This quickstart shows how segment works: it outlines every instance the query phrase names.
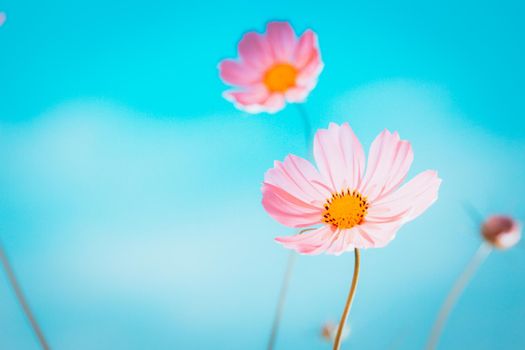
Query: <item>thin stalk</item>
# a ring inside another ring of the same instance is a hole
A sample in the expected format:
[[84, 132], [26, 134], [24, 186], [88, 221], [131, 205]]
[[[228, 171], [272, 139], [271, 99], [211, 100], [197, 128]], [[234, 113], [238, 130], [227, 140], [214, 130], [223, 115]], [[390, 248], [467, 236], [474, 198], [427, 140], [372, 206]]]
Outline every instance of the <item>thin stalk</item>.
[[15, 274], [1, 243], [0, 244], [0, 260], [6, 272], [9, 281], [22, 308], [25, 315], [29, 321], [31, 325], [33, 331], [38, 339], [41, 348], [45, 350], [49, 350], [50, 348], [45, 338], [43, 333], [36, 320], [23, 293], [15, 275]]
[[431, 332], [427, 346], [427, 350], [436, 350], [441, 335], [449, 315], [453, 309], [454, 306], [469, 282], [475, 273], [492, 251], [492, 247], [483, 241], [478, 249], [462, 273], [456, 281], [453, 287], [450, 291], [445, 301], [440, 310]]
[[349, 292], [344, 310], [339, 323], [338, 329], [334, 343], [333, 350], [339, 350], [341, 345], [342, 337], [343, 330], [347, 320], [355, 294], [358, 282], [360, 265], [360, 252], [358, 248], [354, 248], [355, 255], [355, 259], [354, 272], [351, 287]]
[[484, 219], [483, 215], [469, 202], [465, 201], [463, 204], [463, 207], [468, 216], [471, 218], [474, 224], [479, 226], [483, 223]]
[[307, 146], [308, 154], [308, 158], [312, 156], [311, 154], [311, 150], [312, 140], [311, 141], [312, 133], [312, 128], [309, 116], [302, 104], [296, 102], [295, 106], [296, 106], [303, 123], [304, 131], [305, 145]]
[[[293, 268], [297, 255], [294, 251], [290, 251], [288, 257], [285, 275], [284, 275], [277, 305], [270, 335], [268, 343], [267, 349], [270, 350], [274, 349], [275, 344], [284, 309], [287, 293], [293, 270]], [[299, 234], [316, 229], [314, 228], [308, 228], [300, 231]]]
[[287, 293], [293, 269], [294, 264], [296, 259], [296, 254], [294, 251], [290, 251], [288, 257], [287, 265], [285, 274], [283, 279], [278, 302], [275, 313], [274, 320], [272, 326], [270, 337], [268, 343], [267, 349], [272, 350], [274, 347], [282, 316]]

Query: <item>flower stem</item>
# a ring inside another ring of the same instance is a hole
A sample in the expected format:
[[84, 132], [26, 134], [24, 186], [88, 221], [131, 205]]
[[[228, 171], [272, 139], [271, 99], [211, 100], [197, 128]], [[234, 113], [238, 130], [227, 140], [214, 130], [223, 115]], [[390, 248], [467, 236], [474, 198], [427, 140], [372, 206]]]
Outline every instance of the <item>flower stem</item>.
[[310, 157], [312, 152], [311, 150], [312, 140], [311, 141], [312, 133], [312, 129], [310, 119], [307, 112], [306, 111], [302, 104], [296, 102], [295, 106], [296, 106], [302, 120], [304, 128], [304, 132], [305, 144], [307, 148], [308, 152], [308, 158]]
[[479, 226], [483, 223], [484, 219], [483, 215], [469, 202], [465, 201], [463, 204], [463, 207], [468, 216], [470, 217], [475, 225]]
[[18, 282], [14, 273], [14, 272], [1, 243], [0, 244], [0, 259], [3, 266], [6, 272], [9, 281], [22, 308], [26, 316], [29, 321], [34, 332], [37, 337], [42, 349], [49, 350], [50, 348], [45, 338], [43, 333], [38, 324], [29, 306]]
[[354, 272], [351, 286], [350, 291], [348, 295], [345, 307], [339, 323], [338, 329], [334, 343], [333, 350], [339, 350], [341, 345], [341, 339], [344, 327], [347, 320], [354, 297], [356, 290], [358, 282], [360, 265], [360, 252], [358, 248], [354, 248], [355, 256], [355, 261]]
[[[277, 336], [278, 331], [283, 312], [288, 289], [289, 283], [291, 279], [293, 268], [296, 258], [297, 253], [290, 251], [287, 262], [286, 271], [282, 283], [278, 301], [272, 326], [270, 337], [268, 343], [267, 350], [273, 350]], [[302, 230], [297, 234], [302, 234], [308, 231], [315, 230], [315, 228], [307, 228]]]
[[270, 337], [268, 343], [267, 350], [273, 350], [277, 336], [278, 331], [283, 312], [285, 302], [288, 288], [292, 273], [296, 257], [296, 253], [294, 251], [290, 251], [288, 257], [287, 265], [285, 274], [283, 279], [278, 302], [276, 309]]
[[427, 345], [427, 350], [434, 350], [436, 349], [441, 335], [448, 317], [457, 301], [470, 280], [481, 265], [486, 259], [492, 251], [492, 247], [484, 242], [483, 241], [478, 249], [462, 273], [456, 281], [453, 287], [450, 291], [440, 310], [437, 318], [433, 326]]

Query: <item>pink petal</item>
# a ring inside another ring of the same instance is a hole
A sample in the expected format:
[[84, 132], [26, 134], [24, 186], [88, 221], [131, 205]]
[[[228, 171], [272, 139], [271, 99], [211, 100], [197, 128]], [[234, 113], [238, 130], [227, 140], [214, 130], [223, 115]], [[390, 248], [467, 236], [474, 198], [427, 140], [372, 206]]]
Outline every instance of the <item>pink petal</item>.
[[271, 48], [266, 37], [260, 34], [254, 32], [250, 32], [245, 34], [239, 43], [238, 48], [239, 54], [243, 62], [247, 63], [251, 67], [262, 71], [269, 67], [274, 61]]
[[249, 66], [243, 63], [233, 60], [226, 59], [221, 61], [219, 65], [220, 76], [222, 80], [231, 85], [244, 86], [248, 86], [261, 81], [262, 75], [260, 71]]
[[413, 153], [409, 142], [404, 140], [400, 140], [399, 135], [396, 133], [392, 134], [386, 129], [374, 140], [371, 147], [365, 176], [361, 185], [360, 192], [367, 196], [369, 201], [373, 201], [387, 195], [397, 188], [403, 181], [407, 174], [413, 160]]
[[337, 238], [337, 233], [327, 226], [321, 226], [318, 230], [292, 236], [277, 237], [276, 241], [280, 243], [288, 249], [292, 249], [302, 254], [311, 255], [316, 255], [325, 251]]
[[359, 141], [348, 124], [347, 122], [340, 126], [331, 123], [328, 129], [321, 129], [316, 134], [314, 142], [314, 156], [321, 174], [331, 186], [333, 192], [339, 192], [343, 190], [357, 188], [364, 168], [365, 160], [364, 152]]
[[381, 223], [365, 222], [365, 223], [355, 227], [356, 235], [353, 240], [353, 245], [357, 248], [378, 248], [386, 246], [389, 242], [393, 240], [402, 223], [398, 222], [386, 223]]
[[317, 51], [308, 62], [305, 66], [300, 69], [297, 79], [297, 85], [304, 86], [315, 84], [320, 74], [324, 67], [324, 65]]
[[293, 87], [295, 88], [291, 88], [286, 91], [285, 96], [286, 101], [294, 103], [298, 103], [303, 102], [305, 101], [311, 89], [302, 87]]
[[313, 165], [306, 160], [296, 156], [290, 155], [282, 162], [275, 162], [275, 166], [266, 172], [262, 190], [263, 194], [263, 205], [267, 212], [276, 220], [284, 225], [292, 227], [305, 227], [314, 225], [320, 223], [322, 218], [323, 204], [331, 194], [322, 186], [321, 177]]
[[320, 175], [313, 165], [308, 161], [300, 157], [294, 155], [290, 155], [285, 158], [284, 162], [275, 162], [274, 168], [267, 171], [264, 178], [264, 183], [276, 186], [284, 190], [294, 196], [307, 203], [314, 204], [321, 208], [328, 197], [329, 199], [331, 195], [322, 184], [322, 179]]
[[340, 255], [345, 252], [351, 248], [349, 230], [338, 230], [336, 233], [336, 239], [334, 239], [330, 245], [326, 250], [326, 253], [332, 255], [336, 255], [336, 256]]
[[371, 203], [366, 220], [381, 222], [392, 222], [397, 221], [403, 223], [412, 220], [421, 214], [432, 204], [437, 200], [441, 180], [435, 171], [428, 170], [419, 174], [396, 191], [383, 197], [379, 200]]
[[299, 103], [304, 102], [307, 98], [309, 94], [315, 87], [317, 83], [317, 76], [304, 77], [303, 78], [299, 77], [296, 83], [296, 86], [287, 90], [285, 94], [286, 100], [293, 103]]
[[288, 62], [291, 58], [295, 49], [297, 41], [294, 31], [290, 24], [287, 22], [270, 22], [267, 26], [267, 37], [271, 47], [275, 60], [279, 62]]
[[275, 93], [270, 95], [268, 99], [263, 103], [263, 109], [265, 112], [273, 114], [281, 110], [285, 107], [285, 96], [279, 93]]
[[[296, 82], [297, 88], [302, 88], [309, 93], [316, 86], [318, 78], [323, 68], [323, 64], [321, 60], [320, 53], [317, 44], [317, 36], [311, 30], [307, 30], [301, 37], [294, 53], [294, 62], [299, 71]], [[307, 97], [305, 96], [303, 100]]]
[[268, 213], [271, 216], [277, 221], [286, 226], [293, 227], [306, 227], [318, 224], [320, 221], [322, 214], [322, 210], [295, 197], [284, 190], [269, 184], [263, 184], [262, 190], [263, 196], [262, 205]]
[[298, 68], [301, 69], [308, 63], [310, 62], [312, 57], [317, 53], [318, 54], [317, 35], [311, 30], [306, 30], [300, 38], [294, 52], [293, 60]]
[[269, 98], [270, 95], [266, 87], [262, 84], [250, 86], [247, 90], [239, 91], [228, 91], [224, 92], [223, 96], [228, 100], [234, 103], [237, 108], [246, 111], [250, 113], [259, 113], [265, 110], [264, 105]]
[[5, 22], [7, 17], [5, 13], [6, 12], [0, 12], [0, 26], [2, 26]]

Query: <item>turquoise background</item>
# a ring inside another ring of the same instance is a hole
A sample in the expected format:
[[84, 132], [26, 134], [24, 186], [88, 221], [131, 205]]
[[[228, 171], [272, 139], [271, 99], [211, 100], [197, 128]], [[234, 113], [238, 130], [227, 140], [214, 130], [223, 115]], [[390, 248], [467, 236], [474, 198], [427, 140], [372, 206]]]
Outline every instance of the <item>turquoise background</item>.
[[[316, 129], [331, 122], [349, 121], [366, 148], [384, 127], [397, 131], [414, 145], [415, 159], [410, 176], [429, 168], [438, 170], [443, 180], [439, 201], [421, 217], [405, 226], [387, 248], [363, 251], [361, 281], [350, 319], [351, 333], [342, 349], [422, 349], [437, 311], [454, 280], [480, 245], [477, 224], [463, 208], [469, 202], [483, 215], [502, 212], [525, 220], [523, 205], [525, 162], [523, 86], [525, 78], [525, 6], [520, 1], [398, 1], [394, 2], [240, 1], [35, 1], [0, 1], [8, 19], [0, 32], [0, 235], [29, 299], [53, 349], [264, 349], [288, 252], [273, 242], [274, 236], [294, 233], [271, 219], [261, 207], [260, 185], [265, 171], [288, 153], [306, 156], [301, 120], [293, 105], [276, 115], [246, 115], [220, 97], [226, 86], [218, 79], [217, 64], [221, 59], [236, 56], [236, 44], [245, 30], [263, 30], [267, 20], [288, 19], [299, 32], [311, 27], [318, 33], [325, 68], [305, 107]], [[468, 287], [449, 320], [440, 349], [521, 349], [525, 347], [525, 249], [522, 243], [509, 251], [492, 253]], [[339, 318], [351, 280], [353, 255], [299, 257], [291, 284], [277, 349], [331, 349], [319, 336], [322, 323]], [[3, 273], [0, 277], [0, 349], [39, 349]]]

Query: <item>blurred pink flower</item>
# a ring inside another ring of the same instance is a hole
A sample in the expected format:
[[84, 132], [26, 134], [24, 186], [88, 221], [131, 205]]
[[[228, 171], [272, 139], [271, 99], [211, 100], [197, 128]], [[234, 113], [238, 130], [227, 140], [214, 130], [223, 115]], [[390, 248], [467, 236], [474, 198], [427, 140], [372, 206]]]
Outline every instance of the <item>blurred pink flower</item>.
[[[338, 325], [331, 321], [327, 321], [322, 327], [321, 330], [321, 334], [322, 338], [326, 340], [326, 341], [333, 342], [336, 336], [338, 329]], [[342, 340], [344, 340], [349, 337], [350, 331], [350, 326], [346, 323], [344, 326], [342, 334]]]
[[319, 75], [323, 67], [317, 42], [317, 36], [312, 30], [306, 30], [298, 39], [291, 25], [287, 22], [270, 22], [267, 26], [267, 30], [265, 34], [249, 32], [244, 35], [238, 46], [239, 60], [226, 59], [220, 62], [219, 66], [220, 76], [227, 84], [234, 86], [234, 90], [225, 91], [224, 97], [234, 103], [236, 107], [251, 113], [267, 112], [274, 113], [284, 108], [286, 102], [296, 103], [304, 101], [315, 86]]
[[7, 18], [6, 14], [4, 13], [6, 12], [0, 12], [0, 26], [2, 26], [5, 22]]
[[320, 225], [316, 230], [292, 236], [275, 238], [284, 246], [303, 254], [316, 254], [325, 253], [337, 255], [355, 248], [383, 247], [391, 241], [400, 227], [423, 213], [437, 198], [441, 180], [435, 171], [428, 170], [421, 173], [404, 185], [400, 187], [408, 172], [413, 159], [413, 155], [410, 143], [400, 139], [399, 135], [385, 130], [373, 141], [369, 154], [367, 168], [365, 173], [365, 156], [362, 146], [348, 124], [338, 125], [331, 123], [328, 129], [317, 130], [314, 142], [314, 156], [318, 170], [308, 161], [294, 155], [287, 156], [283, 162], [276, 161], [274, 167], [266, 172], [262, 190], [263, 196], [262, 203], [267, 212], [276, 220], [286, 226], [298, 228]]
[[521, 237], [521, 229], [520, 224], [511, 217], [500, 215], [495, 215], [488, 218], [482, 225], [481, 232], [485, 240], [498, 249], [507, 249], [512, 247], [520, 241]]

